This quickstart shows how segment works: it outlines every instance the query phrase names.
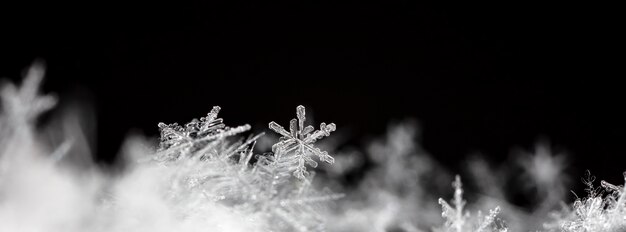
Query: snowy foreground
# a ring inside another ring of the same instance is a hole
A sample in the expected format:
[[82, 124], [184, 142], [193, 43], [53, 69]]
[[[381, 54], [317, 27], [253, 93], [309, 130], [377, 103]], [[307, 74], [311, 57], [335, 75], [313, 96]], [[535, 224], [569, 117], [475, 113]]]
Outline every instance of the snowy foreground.
[[[417, 127], [409, 121], [390, 127], [386, 137], [372, 142], [363, 149], [334, 149], [332, 139], [324, 139], [338, 128], [334, 123], [321, 123], [317, 129], [307, 124], [305, 107], [296, 107], [296, 118], [286, 124], [270, 122], [268, 134], [250, 134], [250, 125], [228, 126], [218, 116], [220, 108], [215, 106], [206, 116], [182, 125], [159, 123], [161, 133], [159, 143], [153, 145], [144, 137], [134, 136], [127, 139], [122, 151], [119, 167], [114, 171], [99, 167], [92, 162], [85, 137], [76, 114], [68, 113], [58, 115], [44, 125], [36, 124], [38, 116], [55, 106], [56, 97], [38, 94], [38, 88], [43, 76], [43, 67], [35, 64], [30, 69], [20, 87], [7, 83], [1, 86], [2, 111], [0, 115], [0, 231], [287, 231], [548, 231], [626, 231], [626, 196], [624, 187], [600, 181], [599, 187], [594, 186], [594, 176], [586, 176], [587, 196], [569, 204], [563, 201], [569, 192], [564, 172], [565, 156], [553, 153], [544, 144], [500, 167], [494, 167], [478, 156], [467, 160], [468, 173], [464, 178], [473, 188], [466, 202], [461, 177], [450, 174], [415, 143]], [[515, 191], [526, 192], [534, 199], [528, 207], [520, 207], [508, 201], [506, 195], [511, 181], [518, 181]]]

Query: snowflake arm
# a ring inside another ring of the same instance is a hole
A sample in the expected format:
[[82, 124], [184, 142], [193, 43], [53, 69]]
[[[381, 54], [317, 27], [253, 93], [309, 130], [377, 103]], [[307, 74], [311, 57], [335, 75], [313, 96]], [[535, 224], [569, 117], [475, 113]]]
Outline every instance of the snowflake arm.
[[498, 220], [497, 216], [501, 209], [498, 207], [489, 211], [489, 214], [483, 217], [480, 211], [478, 211], [478, 216], [471, 216], [469, 212], [465, 212], [464, 209], [466, 202], [463, 198], [463, 193], [462, 184], [459, 176], [457, 175], [452, 185], [454, 188], [454, 197], [452, 201], [452, 206], [439, 197], [439, 203], [442, 207], [442, 216], [445, 220], [444, 226], [437, 231], [456, 232], [461, 232], [465, 231], [480, 232], [492, 231], [505, 232], [509, 229], [505, 227], [507, 226], [497, 225], [496, 221]]
[[29, 69], [20, 87], [10, 84], [0, 86], [0, 91], [2, 111], [6, 115], [7, 119], [18, 125], [31, 122], [44, 112], [49, 110], [55, 106], [57, 102], [57, 98], [51, 95], [39, 95], [39, 88], [43, 79], [44, 73], [44, 65], [36, 61]]
[[273, 121], [269, 123], [269, 128], [282, 136], [278, 142], [271, 147], [273, 151], [279, 159], [284, 156], [295, 159], [293, 162], [297, 164], [293, 175], [302, 180], [307, 173], [305, 163], [312, 167], [316, 167], [317, 163], [311, 157], [311, 155], [315, 155], [319, 157], [320, 161], [330, 163], [334, 163], [334, 158], [328, 154], [328, 152], [322, 151], [313, 145], [317, 140], [330, 135], [331, 132], [335, 131], [336, 127], [334, 123], [327, 124], [322, 122], [320, 125], [320, 130], [314, 131], [313, 126], [305, 126], [304, 124], [306, 119], [305, 112], [305, 107], [301, 105], [297, 107], [297, 119], [292, 119], [290, 122], [288, 131], [277, 123]]
[[466, 203], [462, 197], [463, 192], [462, 188], [462, 184], [458, 175], [456, 175], [455, 180], [452, 184], [455, 190], [454, 193], [454, 197], [453, 201], [454, 207], [450, 206], [446, 201], [441, 198], [439, 199], [439, 203], [442, 207], [442, 217], [446, 220], [446, 224], [449, 228], [453, 228], [454, 231], [461, 232], [468, 217], [468, 215], [463, 215], [463, 209]]

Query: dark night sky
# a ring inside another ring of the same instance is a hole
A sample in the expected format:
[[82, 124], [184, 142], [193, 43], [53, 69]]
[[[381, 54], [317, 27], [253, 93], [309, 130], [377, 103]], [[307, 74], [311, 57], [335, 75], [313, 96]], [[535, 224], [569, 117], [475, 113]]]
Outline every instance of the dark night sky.
[[572, 156], [575, 176], [587, 168], [601, 178], [621, 183], [620, 173], [625, 168], [616, 164], [624, 155], [623, 140], [626, 136], [623, 108], [624, 87], [616, 79], [623, 76], [622, 63], [623, 37], [619, 37], [617, 21], [612, 13], [592, 6], [572, 5], [431, 5], [403, 1], [380, 4], [356, 3], [244, 3], [209, 1], [186, 7], [158, 6], [86, 6], [79, 11], [64, 5], [60, 11], [43, 5], [40, 9], [22, 9], [20, 16], [9, 16], [7, 7], [0, 15], [4, 32], [0, 37], [0, 76], [15, 79], [36, 57], [45, 60], [49, 69], [44, 89], [68, 96], [89, 92], [97, 113], [97, 150], [100, 160], [110, 160], [129, 129], [136, 128], [149, 135], [157, 135], [157, 122], [182, 122], [205, 115], [214, 104], [222, 106], [222, 116], [229, 125], [248, 123], [261, 127], [273, 119], [284, 124], [295, 115], [295, 107], [301, 103], [312, 110], [317, 121], [335, 122], [342, 129], [351, 133], [348, 143], [358, 145], [369, 136], [382, 135], [389, 121], [415, 117], [421, 124], [423, 146], [439, 160], [451, 165], [458, 163], [459, 157], [478, 151], [499, 160], [505, 159], [512, 147], [530, 148], [538, 138], [545, 137]]

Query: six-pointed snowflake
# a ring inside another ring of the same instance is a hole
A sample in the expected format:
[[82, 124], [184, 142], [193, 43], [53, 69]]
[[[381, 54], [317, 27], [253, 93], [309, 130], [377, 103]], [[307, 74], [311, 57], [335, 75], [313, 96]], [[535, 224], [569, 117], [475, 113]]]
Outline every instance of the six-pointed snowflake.
[[335, 123], [326, 124], [321, 122], [320, 129], [315, 131], [314, 130], [313, 126], [304, 126], [305, 118], [305, 107], [301, 105], [297, 107], [297, 119], [292, 119], [290, 122], [289, 132], [285, 130], [282, 126], [273, 121], [269, 123], [270, 129], [282, 135], [279, 142], [272, 146], [272, 151], [277, 155], [278, 159], [282, 158], [293, 159], [293, 162], [297, 163], [296, 169], [293, 174], [300, 179], [304, 179], [307, 173], [305, 163], [315, 168], [318, 164], [310, 157], [314, 155], [318, 156], [321, 162], [334, 163], [334, 158], [329, 155], [326, 151], [322, 151], [318, 148], [314, 147], [315, 142], [325, 136], [329, 136], [331, 132], [335, 131], [336, 127]]

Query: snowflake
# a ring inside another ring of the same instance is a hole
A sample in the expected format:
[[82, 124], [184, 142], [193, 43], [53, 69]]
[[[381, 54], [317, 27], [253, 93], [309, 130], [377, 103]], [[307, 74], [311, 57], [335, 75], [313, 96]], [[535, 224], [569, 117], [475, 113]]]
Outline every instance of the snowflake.
[[217, 133], [220, 129], [224, 129], [223, 119], [217, 117], [218, 114], [221, 108], [218, 106], [214, 106], [210, 112], [208, 113], [206, 117], [201, 117], [200, 120], [194, 119], [191, 122], [187, 123], [183, 126], [178, 125], [178, 123], [174, 123], [168, 125], [162, 122], [158, 124], [161, 134], [160, 139], [161, 137], [160, 146], [162, 150], [182, 143], [191, 141], [194, 139]]
[[497, 215], [500, 211], [499, 206], [489, 211], [489, 214], [483, 217], [481, 211], [478, 211], [478, 215], [473, 217], [467, 212], [463, 211], [467, 201], [463, 200], [463, 193], [462, 184], [459, 176], [457, 174], [452, 185], [454, 189], [453, 207], [440, 197], [439, 199], [439, 203], [442, 207], [442, 216], [445, 220], [445, 225], [441, 228], [435, 228], [437, 232], [460, 232], [464, 231], [481, 232], [493, 231], [494, 232], [505, 232], [509, 230], [503, 225], [499, 225]]
[[314, 131], [313, 126], [304, 126], [305, 118], [305, 107], [301, 105], [297, 107], [297, 119], [292, 119], [290, 122], [290, 132], [286, 131], [282, 126], [273, 121], [269, 123], [269, 128], [281, 135], [280, 141], [272, 146], [272, 150], [280, 160], [281, 157], [289, 159], [293, 158], [292, 162], [297, 162], [296, 170], [292, 173], [299, 179], [304, 179], [307, 173], [305, 163], [314, 168], [317, 167], [317, 163], [311, 158], [311, 154], [318, 156], [321, 162], [334, 163], [334, 158], [329, 155], [326, 151], [322, 151], [318, 148], [314, 147], [315, 142], [325, 136], [329, 136], [331, 132], [335, 131], [336, 127], [334, 123], [327, 124], [323, 123], [320, 124], [320, 130]]
[[251, 129], [248, 124], [232, 128], [225, 126], [222, 118], [216, 118], [221, 108], [215, 105], [206, 117], [201, 117], [200, 120], [194, 119], [182, 126], [177, 123], [167, 124], [160, 122], [158, 126], [161, 134], [160, 139], [159, 151], [155, 157], [158, 161], [164, 158], [168, 160], [178, 160], [184, 157], [195, 156], [197, 152], [204, 153], [217, 145], [221, 141], [227, 137], [242, 133]]
[[13, 126], [22, 125], [29, 123], [42, 113], [49, 110], [55, 106], [57, 102], [57, 98], [51, 95], [40, 96], [38, 91], [44, 76], [44, 65], [39, 62], [35, 62], [30, 68], [26, 74], [20, 88], [10, 83], [0, 87], [0, 97], [2, 109], [8, 120], [12, 121]]

